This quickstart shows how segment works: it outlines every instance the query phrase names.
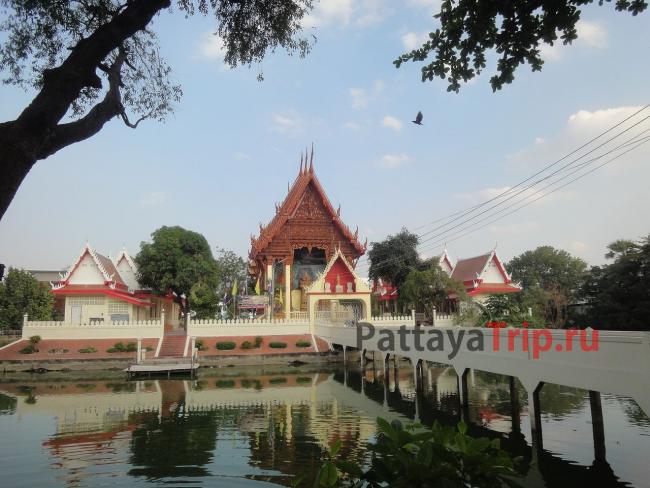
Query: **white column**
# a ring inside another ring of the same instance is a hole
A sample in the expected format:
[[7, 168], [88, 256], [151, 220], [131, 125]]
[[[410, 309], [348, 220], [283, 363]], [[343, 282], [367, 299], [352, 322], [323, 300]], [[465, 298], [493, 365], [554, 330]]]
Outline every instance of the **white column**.
[[291, 306], [291, 265], [285, 263], [285, 318], [290, 318]]
[[141, 362], [142, 356], [142, 340], [143, 339], [139, 338], [137, 340], [137, 351], [136, 362], [139, 363]]

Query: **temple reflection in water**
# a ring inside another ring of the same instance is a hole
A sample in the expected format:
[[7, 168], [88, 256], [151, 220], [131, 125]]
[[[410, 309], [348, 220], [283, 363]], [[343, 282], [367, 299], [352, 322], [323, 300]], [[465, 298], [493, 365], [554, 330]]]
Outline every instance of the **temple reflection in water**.
[[[589, 405], [584, 391], [548, 385], [543, 391], [548, 438], [544, 449], [533, 449], [526, 436], [528, 419], [525, 390], [505, 377], [478, 373], [472, 378], [471, 399], [468, 409], [459, 408], [455, 370], [443, 366], [426, 368], [420, 378], [414, 378], [411, 368], [392, 367], [385, 376], [371, 365], [362, 373], [359, 368], [315, 372], [296, 370], [260, 373], [230, 371], [213, 376], [203, 375], [197, 380], [177, 380], [125, 382], [121, 380], [72, 382], [29, 382], [0, 384], [0, 417], [2, 423], [11, 418], [28, 430], [34, 418], [53, 418], [56, 426], [41, 437], [40, 452], [30, 456], [48, 456], [50, 476], [64, 486], [96, 486], [114, 478], [123, 486], [139, 481], [160, 481], [173, 486], [188, 483], [228, 486], [266, 482], [289, 485], [296, 474], [310, 480], [318, 470], [322, 456], [332, 442], [340, 438], [344, 458], [361, 462], [368, 461], [366, 444], [375, 438], [375, 417], [415, 419], [429, 425], [436, 421], [449, 425], [466, 419], [471, 435], [499, 438], [505, 450], [523, 458], [521, 468], [525, 486], [558, 487], [587, 482], [594, 486], [629, 486], [618, 477], [637, 483], [643, 480], [639, 472], [643, 463], [634, 458], [650, 446], [650, 422], [629, 400], [611, 399], [624, 407], [629, 430], [637, 428], [647, 435], [629, 438], [625, 456], [613, 451], [617, 472], [593, 450], [585, 428]], [[576, 444], [563, 453], [562, 431], [569, 428]], [[11, 480], [13, 470], [9, 465], [6, 476]]]

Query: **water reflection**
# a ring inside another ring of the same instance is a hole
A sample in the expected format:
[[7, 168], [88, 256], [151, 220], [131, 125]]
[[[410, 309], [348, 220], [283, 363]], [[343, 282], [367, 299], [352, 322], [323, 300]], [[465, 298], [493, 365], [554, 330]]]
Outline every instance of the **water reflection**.
[[550, 488], [586, 484], [605, 487], [642, 486], [647, 482], [644, 455], [650, 447], [650, 420], [630, 399], [602, 395], [607, 456], [595, 462], [589, 398], [586, 391], [546, 384], [540, 394], [545, 449], [531, 448], [527, 403], [528, 397], [522, 386], [506, 377], [478, 372], [469, 374], [469, 405], [461, 409], [455, 369], [442, 365], [423, 365], [417, 376], [408, 362], [391, 362], [387, 370], [371, 361], [365, 369], [306, 370], [302, 369], [203, 371], [197, 380], [125, 381], [121, 379], [52, 382], [42, 378], [0, 384], [0, 431], [4, 438], [15, 438], [17, 442], [0, 444], [0, 467], [8, 486], [98, 486], [113, 482], [123, 487], [162, 482], [168, 486], [234, 486], [274, 484], [289, 485], [296, 474], [310, 481], [318, 470], [320, 457], [334, 440], [343, 441], [342, 456], [358, 462], [367, 462], [366, 444], [373, 441], [375, 417], [415, 419], [429, 426], [435, 421], [450, 425], [465, 419], [472, 435], [499, 438], [504, 448], [522, 459], [521, 470], [525, 486]]

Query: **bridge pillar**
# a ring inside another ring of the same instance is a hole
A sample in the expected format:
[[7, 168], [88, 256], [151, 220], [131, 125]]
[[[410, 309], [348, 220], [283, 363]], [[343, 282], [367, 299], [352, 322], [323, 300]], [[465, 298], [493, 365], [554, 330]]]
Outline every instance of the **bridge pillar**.
[[470, 370], [467, 368], [458, 369], [454, 368], [457, 374], [458, 392], [460, 403], [463, 407], [468, 405], [468, 374]]
[[589, 396], [592, 419], [592, 424], [594, 444], [594, 453], [595, 461], [601, 462], [606, 460], [606, 453], [604, 429], [604, 425], [600, 392], [589, 390]]
[[383, 369], [384, 381], [388, 388], [390, 380], [389, 374], [390, 372], [390, 354], [387, 353], [384, 357], [383, 362]]
[[459, 398], [460, 409], [461, 419], [466, 422], [470, 421], [469, 420], [469, 405], [468, 384], [469, 368], [457, 369], [455, 367], [457, 374], [457, 378]]
[[533, 453], [541, 453], [543, 446], [541, 415], [541, 410], [540, 405], [539, 394], [544, 384], [543, 382], [539, 382], [535, 386], [529, 385], [526, 388], [528, 392], [528, 405], [529, 417], [531, 428], [531, 436], [533, 447]]
[[520, 405], [518, 392], [516, 386], [516, 378], [513, 376], [509, 376], [509, 384], [511, 407], [511, 424], [512, 432], [520, 432], [521, 428], [520, 421]]
[[343, 345], [342, 348], [343, 346], [343, 360], [344, 366], [346, 363], [346, 352], [347, 346]]

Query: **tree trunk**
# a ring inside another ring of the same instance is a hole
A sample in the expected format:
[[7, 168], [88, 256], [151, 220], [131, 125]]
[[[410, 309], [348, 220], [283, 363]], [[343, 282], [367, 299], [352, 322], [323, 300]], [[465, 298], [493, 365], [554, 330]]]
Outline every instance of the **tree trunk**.
[[126, 54], [120, 51], [108, 74], [109, 87], [103, 100], [97, 103], [84, 117], [69, 123], [60, 123], [84, 88], [102, 88], [102, 83], [96, 71], [110, 54], [123, 47], [125, 41], [147, 26], [157, 12], [170, 6], [170, 0], [133, 0], [108, 22], [102, 25], [89, 36], [78, 42], [64, 61], [59, 66], [43, 71], [43, 82], [39, 92], [16, 120], [0, 124], [0, 169], [0, 220], [3, 217], [18, 188], [36, 161], [45, 159], [64, 147], [86, 139], [99, 132], [105, 123], [123, 112], [119, 90], [121, 82], [120, 70]]

